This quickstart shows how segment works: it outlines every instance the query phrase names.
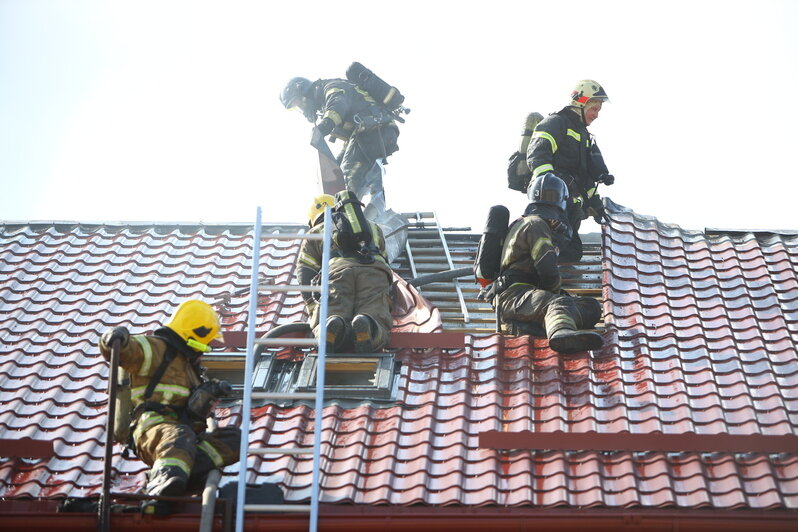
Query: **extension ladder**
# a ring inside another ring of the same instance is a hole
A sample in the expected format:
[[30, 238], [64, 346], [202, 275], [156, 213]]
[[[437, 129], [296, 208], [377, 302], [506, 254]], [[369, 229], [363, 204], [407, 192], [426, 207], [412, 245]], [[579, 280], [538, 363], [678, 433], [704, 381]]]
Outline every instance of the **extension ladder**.
[[[326, 341], [319, 342], [316, 338], [306, 339], [255, 338], [255, 319], [259, 291], [282, 292], [320, 292], [319, 310], [320, 318], [320, 338], [326, 338], [326, 327], [329, 293], [328, 289], [331, 234], [330, 223], [330, 207], [324, 210], [324, 233], [272, 234], [264, 238], [284, 240], [323, 240], [323, 249], [320, 285], [259, 285], [258, 278], [262, 223], [260, 206], [258, 206], [255, 223], [248, 325], [241, 427], [241, 439], [236, 514], [236, 532], [242, 532], [244, 528], [244, 511], [259, 512], [279, 511], [288, 512], [310, 512], [309, 531], [317, 531], [320, 484], [320, 456], [324, 382], [326, 357]], [[311, 505], [296, 505], [292, 504], [268, 505], [246, 504], [245, 497], [248, 456], [270, 454], [312, 454], [313, 458], [311, 494]], [[285, 448], [249, 447], [249, 437], [251, 418], [251, 403], [253, 398], [271, 400], [293, 399], [298, 400], [315, 400], [315, 414], [313, 447]], [[305, 347], [318, 347], [316, 393], [273, 393], [252, 391], [255, 344], [273, 347], [300, 346]]]

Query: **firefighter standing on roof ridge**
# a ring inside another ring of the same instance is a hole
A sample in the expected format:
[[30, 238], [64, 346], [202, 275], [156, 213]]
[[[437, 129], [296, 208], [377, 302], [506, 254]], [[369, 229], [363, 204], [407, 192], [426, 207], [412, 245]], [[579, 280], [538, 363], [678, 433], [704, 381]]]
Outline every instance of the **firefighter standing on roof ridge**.
[[[344, 251], [333, 241], [329, 264], [329, 293], [326, 343], [328, 352], [340, 352], [353, 348], [356, 353], [373, 353], [381, 350], [389, 342], [392, 323], [390, 291], [393, 275], [385, 257], [385, 243], [382, 232], [378, 225], [369, 221], [372, 243], [365, 258]], [[300, 285], [309, 285], [322, 269], [322, 242], [318, 240], [303, 240], [298, 259], [298, 275]], [[325, 207], [335, 207], [336, 200], [332, 195], [324, 194], [314, 199], [308, 213], [310, 233], [323, 233]], [[319, 308], [312, 296], [306, 295], [305, 301], [310, 323], [315, 336], [319, 338]]]
[[344, 175], [345, 187], [356, 193], [359, 198], [364, 199], [368, 196], [384, 205], [382, 177], [380, 175], [367, 179], [368, 174], [378, 159], [383, 161], [398, 149], [397, 141], [399, 133], [393, 114], [379, 105], [369, 94], [345, 79], [320, 79], [313, 82], [303, 77], [295, 77], [290, 80], [281, 93], [280, 99], [285, 108], [300, 110], [309, 121], [314, 124], [322, 136], [330, 135], [333, 140], [340, 139], [346, 142], [337, 160]]
[[567, 223], [565, 208], [569, 196], [565, 183], [551, 173], [547, 173], [531, 181], [529, 188], [529, 204], [522, 218], [512, 224], [505, 239], [502, 251], [500, 274], [493, 284], [492, 300], [494, 307], [499, 309], [503, 322], [523, 322], [544, 325], [551, 349], [561, 353], [570, 353], [598, 349], [603, 343], [601, 336], [594, 332], [583, 330], [593, 327], [601, 317], [601, 306], [594, 298], [572, 297], [562, 290], [558, 262], [558, 247], [570, 240], [571, 230]]
[[[224, 381], [204, 379], [200, 358], [203, 352], [210, 351], [209, 343], [215, 339], [222, 339], [218, 314], [207, 304], [198, 300], [187, 300], [177, 308], [170, 321], [151, 335], [130, 335], [126, 327], [117, 327], [107, 331], [101, 336], [99, 345], [102, 356], [109, 361], [113, 342], [120, 341], [120, 364], [130, 375], [134, 410], [133, 445], [136, 455], [150, 467], [145, 493], [160, 496], [180, 496], [189, 488], [199, 487], [211, 470], [235, 463], [239, 458], [240, 429], [229, 426], [206, 432], [206, 423], [218, 398], [231, 392], [230, 385]], [[169, 514], [169, 505], [159, 501], [145, 501], [142, 506], [143, 513]]]
[[582, 244], [578, 232], [581, 221], [592, 215], [601, 224], [605, 216], [602, 202], [596, 191], [599, 182], [610, 186], [615, 180], [609, 173], [600, 151], [587, 128], [598, 116], [603, 103], [609, 101], [607, 94], [601, 85], [592, 80], [581, 80], [571, 93], [571, 101], [569, 105], [543, 119], [535, 128], [526, 153], [527, 164], [532, 173], [533, 179], [550, 171], [567, 183], [571, 198], [567, 211], [570, 224], [573, 230], [572, 242], [561, 250], [561, 259], [567, 262], [577, 262], [582, 256]]

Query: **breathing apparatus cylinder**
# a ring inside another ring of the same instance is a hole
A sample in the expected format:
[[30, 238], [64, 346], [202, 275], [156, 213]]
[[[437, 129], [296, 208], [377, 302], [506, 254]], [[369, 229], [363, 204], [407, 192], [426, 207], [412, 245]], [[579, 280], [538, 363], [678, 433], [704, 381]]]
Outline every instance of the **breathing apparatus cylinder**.
[[347, 80], [356, 85], [366, 92], [380, 104], [386, 107], [389, 111], [393, 111], [399, 108], [404, 101], [404, 97], [397, 88], [390, 85], [375, 74], [370, 70], [358, 62], [354, 62], [346, 69], [346, 76]]
[[481, 237], [474, 265], [474, 271], [476, 280], [483, 288], [495, 280], [499, 275], [501, 264], [501, 254], [509, 223], [509, 211], [504, 205], [496, 205], [490, 208], [485, 228]]

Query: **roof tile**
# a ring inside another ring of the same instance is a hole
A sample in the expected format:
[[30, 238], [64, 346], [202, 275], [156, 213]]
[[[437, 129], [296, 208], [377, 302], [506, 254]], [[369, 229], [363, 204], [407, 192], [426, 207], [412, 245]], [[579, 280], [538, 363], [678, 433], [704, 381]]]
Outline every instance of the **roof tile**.
[[[611, 205], [612, 222], [603, 231], [603, 290], [607, 345], [592, 356], [556, 356], [541, 338], [466, 335], [466, 347], [456, 350], [399, 350], [401, 374], [396, 404], [329, 405], [325, 409], [323, 450], [328, 466], [322, 481], [322, 502], [359, 504], [576, 507], [761, 509], [798, 507], [798, 454], [660, 453], [479, 449], [478, 434], [485, 431], [548, 431], [794, 435], [798, 426], [798, 357], [795, 346], [798, 329], [798, 244], [795, 237], [709, 235], [680, 229]], [[0, 337], [9, 349], [0, 355], [0, 438], [30, 437], [55, 441], [55, 458], [30, 462], [0, 461], [0, 496], [13, 498], [96, 495], [100, 486], [107, 366], [96, 353], [97, 332], [118, 325], [149, 332], [162, 323], [177, 303], [185, 297], [225, 298], [220, 308], [227, 331], [246, 328], [251, 233], [245, 230], [199, 226], [110, 227], [53, 224], [1, 228]], [[311, 407], [266, 405], [253, 410], [252, 444], [282, 447], [311, 444], [314, 416]], [[310, 496], [311, 464], [308, 457], [266, 455], [247, 460], [251, 481], [279, 482], [289, 502], [304, 501]], [[303, 305], [297, 294], [260, 297], [257, 316], [260, 329], [303, 319]], [[262, 248], [261, 276], [281, 282], [290, 281], [299, 243], [275, 240]], [[400, 330], [439, 326], [437, 310], [423, 316], [414, 311], [419, 295], [407, 292], [397, 304], [396, 325]], [[145, 464], [115, 456], [114, 490], [135, 491], [143, 487]], [[222, 425], [238, 421], [239, 407], [217, 411]]]

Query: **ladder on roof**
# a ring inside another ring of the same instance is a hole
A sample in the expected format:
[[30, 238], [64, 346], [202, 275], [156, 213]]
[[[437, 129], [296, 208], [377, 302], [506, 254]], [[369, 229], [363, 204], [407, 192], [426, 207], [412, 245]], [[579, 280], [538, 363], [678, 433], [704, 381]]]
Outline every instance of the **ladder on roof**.
[[[408, 236], [405, 254], [392, 264], [396, 272], [403, 277], [412, 279], [445, 275], [445, 270], [451, 267], [446, 259], [445, 245], [455, 270], [472, 265], [478, 248], [479, 235], [470, 233], [471, 227], [456, 227], [440, 228], [446, 238], [441, 243], [434, 214], [430, 212], [403, 212], [408, 221]], [[415, 286], [439, 311], [445, 331], [491, 334], [496, 331], [496, 315], [491, 305], [478, 298], [479, 288], [472, 276], [464, 276], [455, 281], [449, 277]], [[564, 288], [571, 294], [596, 298], [602, 303], [602, 256], [600, 235], [592, 234], [582, 234], [583, 246], [583, 257], [578, 263], [562, 263], [559, 268]], [[604, 328], [601, 320], [595, 328], [600, 331]], [[464, 304], [467, 310], [468, 322], [462, 308]]]
[[[310, 285], [259, 285], [258, 280], [261, 234], [261, 210], [258, 206], [255, 223], [249, 310], [241, 428], [242, 437], [240, 450], [236, 513], [236, 532], [242, 532], [244, 528], [244, 512], [310, 512], [309, 531], [317, 531], [320, 484], [320, 453], [322, 428], [323, 398], [326, 356], [326, 341], [319, 342], [316, 338], [308, 339], [292, 338], [288, 339], [272, 338], [255, 339], [255, 319], [259, 291], [282, 292], [294, 291], [303, 292], [320, 292], [320, 338], [326, 338], [326, 323], [327, 319], [330, 246], [331, 239], [330, 208], [324, 210], [324, 233], [272, 234], [264, 238], [287, 240], [323, 240], [323, 250], [320, 286]], [[253, 455], [275, 454], [296, 455], [313, 453], [311, 496], [310, 505], [281, 504], [273, 505], [246, 504], [245, 496], [248, 456]], [[315, 400], [315, 414], [313, 447], [281, 448], [249, 447], [249, 438], [251, 415], [251, 405], [253, 399], [280, 400], [284, 399]], [[276, 347], [295, 346], [318, 347], [316, 388], [315, 393], [272, 393], [252, 392], [255, 344]]]
[[[455, 270], [455, 265], [445, 235], [434, 212], [418, 212], [414, 213], [403, 213], [408, 219], [410, 227], [405, 247], [412, 278], [416, 278], [423, 274], [442, 272], [448, 270]], [[466, 325], [470, 323], [471, 317], [459, 278], [452, 281], [455, 290], [456, 300], [462, 321]]]

